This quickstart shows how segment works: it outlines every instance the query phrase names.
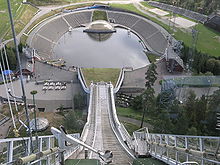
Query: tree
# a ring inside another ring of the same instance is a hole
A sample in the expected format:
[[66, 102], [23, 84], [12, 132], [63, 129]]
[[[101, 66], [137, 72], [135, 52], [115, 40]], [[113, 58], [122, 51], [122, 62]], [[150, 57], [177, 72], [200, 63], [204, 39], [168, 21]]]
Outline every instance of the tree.
[[64, 121], [64, 125], [66, 129], [71, 131], [74, 132], [81, 132], [83, 128], [84, 124], [84, 122], [79, 118], [81, 117], [77, 116], [76, 112], [72, 111], [70, 111], [66, 116]]
[[217, 133], [215, 129], [216, 125], [216, 113], [219, 112], [220, 112], [220, 89], [216, 90], [210, 97], [208, 103], [208, 108], [206, 117], [207, 125], [207, 130], [209, 130], [209, 136], [210, 134], [213, 135], [217, 135]]
[[196, 118], [195, 120], [196, 114], [195, 115], [196, 107], [196, 96], [194, 92], [192, 91], [190, 91], [189, 94], [188, 99], [187, 97], [186, 103], [184, 107], [185, 110], [184, 111], [186, 117], [189, 121], [189, 125], [190, 127], [195, 124], [196, 124]]
[[153, 63], [151, 64], [150, 65], [146, 73], [145, 74], [146, 76], [145, 77], [146, 81], [145, 86], [147, 89], [149, 88], [153, 88], [152, 87], [154, 84], [157, 78], [156, 74], [157, 76], [156, 68], [158, 67]]
[[18, 45], [18, 49], [19, 53], [22, 53], [23, 51], [23, 44], [20, 42]]
[[220, 60], [216, 60], [215, 65], [213, 70], [213, 74], [216, 75], [220, 75]]
[[197, 129], [194, 127], [190, 127], [187, 132], [187, 135], [192, 135], [196, 136], [197, 134]]
[[142, 101], [142, 96], [140, 95], [136, 96], [131, 102], [131, 104], [132, 108], [138, 111], [139, 111], [143, 110]]
[[155, 92], [152, 86], [153, 86], [157, 78], [156, 76], [157, 74], [156, 69], [157, 67], [153, 62], [149, 67], [146, 73], [145, 74], [146, 76], [145, 77], [146, 81], [145, 86], [146, 88], [143, 94], [142, 95], [142, 103], [143, 113], [142, 118], [141, 125], [140, 127], [142, 128], [144, 120], [146, 110], [150, 111], [151, 108], [151, 110], [155, 107], [152, 105], [156, 105], [153, 103], [155, 103], [155, 99], [154, 94]]
[[197, 128], [197, 133], [200, 134], [204, 133], [206, 129], [205, 128], [205, 120], [207, 109], [207, 100], [205, 96], [204, 95], [199, 99], [198, 99], [196, 103], [195, 116], [196, 125], [193, 126]]
[[209, 71], [213, 73], [215, 65], [216, 60], [213, 58], [209, 59], [208, 59], [206, 66], [208, 72]]
[[74, 109], [82, 110], [86, 105], [86, 101], [85, 103], [86, 97], [85, 96], [81, 94], [78, 94], [74, 96]]

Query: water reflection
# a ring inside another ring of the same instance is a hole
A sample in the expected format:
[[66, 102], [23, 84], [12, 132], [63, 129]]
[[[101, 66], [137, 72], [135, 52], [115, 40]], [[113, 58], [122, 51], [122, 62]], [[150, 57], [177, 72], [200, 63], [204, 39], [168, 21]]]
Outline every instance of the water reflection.
[[87, 33], [89, 37], [93, 40], [98, 41], [104, 41], [109, 39], [112, 35], [112, 33]]
[[113, 68], [132, 67], [136, 69], [147, 65], [149, 62], [147, 57], [143, 51], [143, 47], [139, 42], [139, 38], [132, 33], [128, 34], [127, 30], [119, 28], [115, 29], [118, 31], [115, 33], [113, 33], [109, 36], [105, 36], [102, 40], [98, 38], [98, 40], [91, 39], [91, 37], [87, 33], [83, 33], [83, 28], [76, 28], [72, 32], [68, 32], [61, 37], [58, 41], [54, 48], [54, 54], [55, 58], [62, 58], [67, 62], [67, 66], [73, 66], [89, 68]]

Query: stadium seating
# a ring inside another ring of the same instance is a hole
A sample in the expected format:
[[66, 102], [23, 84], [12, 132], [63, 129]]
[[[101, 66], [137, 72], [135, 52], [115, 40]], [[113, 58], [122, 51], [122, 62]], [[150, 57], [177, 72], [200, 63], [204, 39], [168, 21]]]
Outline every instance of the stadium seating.
[[52, 49], [53, 43], [37, 35], [36, 35], [33, 37], [32, 44], [31, 46], [36, 49], [39, 56], [46, 58], [50, 58], [51, 52], [52, 54]]
[[164, 53], [165, 50], [167, 46], [167, 41], [165, 37], [159, 32], [155, 34], [151, 37], [147, 39], [146, 40], [150, 47], [155, 51], [160, 53]]
[[108, 11], [108, 16], [110, 19], [114, 19], [116, 24], [120, 24], [125, 26], [128, 27], [132, 27], [139, 19], [137, 17], [130, 15], [121, 13], [109, 12]]
[[65, 16], [64, 17], [68, 23], [69, 23], [72, 28], [74, 28], [80, 26], [80, 25], [76, 19], [75, 18], [74, 14], [70, 14]]
[[114, 19], [116, 24], [119, 24], [127, 27], [133, 30], [141, 36], [144, 40], [154, 51], [159, 53], [162, 54], [164, 53], [167, 46], [167, 40], [159, 30], [153, 25], [147, 21], [139, 17], [128, 14], [126, 14], [119, 12], [110, 12], [109, 10], [108, 15], [109, 19]]
[[[86, 24], [91, 22], [92, 11], [83, 11], [81, 12], [75, 12], [67, 14], [57, 18], [46, 24], [35, 34], [32, 41], [31, 46], [37, 50], [38, 54], [47, 59], [49, 58], [52, 53], [53, 44], [57, 42], [57, 41], [63, 34], [69, 30], [69, 24], [73, 28], [79, 27], [83, 24]], [[147, 45], [147, 47], [160, 54], [164, 53], [167, 46], [167, 42], [166, 37], [162, 34], [160, 29], [146, 19], [142, 18], [142, 17], [127, 13], [121, 12], [112, 11], [108, 11], [108, 18], [114, 20], [116, 24], [122, 25], [138, 33], [140, 37], [144, 40]]]
[[69, 28], [67, 24], [63, 19], [59, 17], [60, 18], [58, 18], [54, 20], [49, 23], [48, 23], [41, 28], [38, 33], [43, 36], [52, 41], [55, 42], [66, 32], [67, 32]]
[[170, 11], [177, 14], [182, 15], [188, 18], [198, 21], [202, 23], [205, 23], [207, 20], [208, 16], [192, 11], [178, 7], [162, 3], [153, 1], [150, 1], [149, 4], [155, 7], [165, 10]]

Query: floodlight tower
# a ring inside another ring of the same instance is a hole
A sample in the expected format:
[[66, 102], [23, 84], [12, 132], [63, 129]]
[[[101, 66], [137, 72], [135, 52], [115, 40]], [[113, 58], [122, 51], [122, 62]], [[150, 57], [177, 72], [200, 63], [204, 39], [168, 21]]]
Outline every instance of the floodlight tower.
[[187, 59], [189, 67], [189, 68], [187, 69], [192, 70], [192, 67], [194, 59], [193, 59], [195, 54], [197, 42], [198, 40], [198, 35], [199, 31], [194, 28], [196, 27], [193, 27], [191, 32], [192, 34], [192, 43], [190, 44], [192, 44], [191, 49], [189, 49], [188, 61]]
[[13, 38], [15, 48], [15, 52], [17, 59], [19, 68], [20, 76], [20, 80], [22, 92], [22, 98], [21, 98], [24, 103], [25, 112], [26, 116], [28, 131], [28, 132], [30, 139], [30, 144], [31, 152], [33, 152], [33, 145], [32, 138], [32, 134], [30, 126], [29, 114], [27, 106], [27, 103], [25, 91], [23, 80], [23, 76], [22, 72], [20, 56], [19, 54], [17, 41], [16, 37], [16, 33], [15, 31], [13, 18], [11, 9], [11, 5], [10, 0], [7, 0], [7, 3], [9, 15], [11, 26], [11, 27]]

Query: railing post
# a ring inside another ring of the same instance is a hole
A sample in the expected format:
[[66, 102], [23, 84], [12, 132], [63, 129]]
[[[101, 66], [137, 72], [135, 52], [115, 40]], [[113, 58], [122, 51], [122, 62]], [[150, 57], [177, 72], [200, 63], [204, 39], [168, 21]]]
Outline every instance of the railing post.
[[[46, 138], [46, 145], [47, 149], [50, 149], [51, 145], [50, 142], [51, 144], [50, 139], [50, 137]], [[50, 165], [50, 157], [47, 157], [46, 162], [47, 165]]]
[[[169, 149], [167, 147], [167, 165], [169, 162]], [[166, 144], [169, 145], [169, 135], [166, 135]]]
[[11, 142], [8, 142], [7, 151], [7, 162], [12, 162], [13, 160], [13, 141], [9, 141]]
[[[39, 142], [38, 147], [38, 151], [41, 152], [42, 150], [42, 138], [39, 138], [38, 141]], [[43, 164], [41, 163], [43, 162], [39, 161], [39, 165]]]
[[[157, 156], [157, 145], [153, 145], [155, 146], [155, 156]], [[157, 143], [156, 135], [155, 137], [154, 135], [155, 143]]]
[[[160, 147], [160, 156], [162, 159], [163, 151], [163, 147]], [[162, 135], [158, 136], [160, 137], [160, 144], [162, 144]]]
[[[200, 136], [199, 140], [199, 144], [200, 150], [202, 153], [204, 149], [204, 145], [203, 140]], [[204, 164], [204, 160], [202, 155], [201, 160], [201, 165], [203, 165]]]
[[[178, 165], [178, 151], [175, 151], [175, 157], [176, 165]], [[177, 138], [178, 137], [174, 136], [175, 147], [177, 147]]]
[[30, 155], [31, 153], [31, 144], [30, 139], [27, 139], [27, 155]]
[[[151, 143], [150, 148], [150, 152], [152, 156], [153, 150], [153, 145]], [[150, 142], [153, 142], [152, 135], [149, 134], [150, 138], [149, 136]]]
[[[188, 149], [188, 139], [189, 138], [185, 137], [185, 148]], [[186, 155], [186, 161], [189, 161], [189, 156], [187, 152]]]

